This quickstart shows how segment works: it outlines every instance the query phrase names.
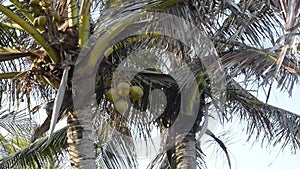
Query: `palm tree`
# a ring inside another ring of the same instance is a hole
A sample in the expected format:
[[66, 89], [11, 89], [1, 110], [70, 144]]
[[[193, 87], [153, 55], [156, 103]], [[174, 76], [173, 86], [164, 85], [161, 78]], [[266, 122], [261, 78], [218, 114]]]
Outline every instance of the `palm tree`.
[[[9, 133], [10, 137], [6, 137], [1, 133], [1, 144], [7, 155], [0, 160], [1, 168], [41, 167], [51, 163], [59, 165], [69, 158], [72, 168], [96, 168], [96, 163], [99, 167], [110, 168], [137, 168], [137, 163], [134, 148], [131, 141], [135, 138], [150, 138], [154, 126], [161, 132], [162, 147], [149, 167], [168, 168], [192, 168], [204, 166], [201, 147], [198, 138], [204, 132], [215, 140], [226, 153], [230, 165], [229, 157], [224, 143], [208, 130], [203, 119], [208, 119], [208, 114], [214, 111], [220, 112], [220, 123], [237, 116], [242, 120], [247, 120], [248, 136], [254, 136], [254, 132], [264, 137], [261, 141], [276, 144], [291, 145], [295, 151], [300, 147], [299, 132], [299, 116], [259, 100], [247, 89], [247, 85], [257, 82], [257, 88], [268, 88], [267, 98], [274, 83], [291, 95], [293, 88], [297, 83], [299, 74], [297, 40], [300, 3], [295, 0], [287, 1], [245, 1], [165, 0], [125, 1], [120, 0], [94, 1], [85, 0], [79, 1], [72, 0], [54, 1], [22, 1], [12, 0], [9, 2], [1, 2], [0, 8], [1, 20], [0, 27], [1, 109], [7, 109], [1, 115], [0, 123]], [[179, 31], [183, 26], [174, 21], [170, 25], [154, 22], [161, 13], [172, 15], [175, 21], [177, 16], [200, 29], [195, 39], [204, 33], [203, 46], [187, 45], [174, 36], [188, 38], [187, 34]], [[104, 96], [109, 90], [117, 87], [122, 82], [142, 87], [144, 95], [138, 100], [129, 102], [129, 96], [122, 98], [125, 111], [118, 109], [117, 103]], [[39, 113], [42, 107], [46, 107], [47, 116], [34, 131], [31, 138], [25, 136], [23, 145], [17, 149], [15, 144], [11, 142], [19, 132], [26, 136], [25, 127], [32, 129], [36, 125], [33, 116]], [[221, 73], [226, 80], [225, 88], [221, 90], [225, 93], [224, 103], [214, 96], [214, 82], [216, 73]], [[210, 57], [218, 56], [211, 65], [222, 65], [221, 72], [207, 67], [207, 63], [203, 58], [205, 54]], [[179, 118], [192, 121], [191, 126], [182, 132], [176, 122]], [[186, 64], [190, 69], [196, 83], [191, 83], [183, 77]], [[54, 124], [67, 117], [67, 126], [53, 133]], [[17, 117], [23, 113], [29, 123], [19, 123], [18, 118], [10, 122], [10, 114]], [[142, 29], [142, 33], [128, 36], [128, 32]], [[154, 58], [145, 56], [145, 49], [149, 52]], [[163, 32], [176, 32], [172, 37]], [[153, 102], [158, 95], [163, 101]], [[96, 87], [85, 91], [87, 85]], [[190, 97], [183, 102], [182, 95]], [[203, 50], [208, 46], [216, 50]], [[49, 129], [50, 136], [44, 136]], [[165, 108], [162, 113], [160, 105]], [[154, 93], [158, 89], [163, 92]]]

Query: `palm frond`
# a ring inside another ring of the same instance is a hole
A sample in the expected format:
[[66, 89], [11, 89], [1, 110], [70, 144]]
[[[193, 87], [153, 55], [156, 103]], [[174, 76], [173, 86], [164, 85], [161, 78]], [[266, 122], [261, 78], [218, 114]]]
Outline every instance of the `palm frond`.
[[2, 130], [3, 131], [10, 133], [9, 134], [17, 136], [21, 134], [23, 136], [25, 131], [25, 135], [30, 135], [32, 131], [31, 126], [34, 125], [34, 122], [32, 122], [25, 109], [22, 110], [16, 111], [5, 111], [1, 112], [0, 117], [0, 127]]
[[118, 136], [114, 136], [114, 139], [110, 141], [107, 145], [103, 146], [97, 148], [98, 151], [97, 158], [98, 165], [107, 168], [123, 169], [124, 168], [139, 168], [137, 167], [138, 161], [137, 163], [136, 157], [133, 150], [130, 146], [130, 143], [123, 138]]
[[55, 62], [55, 63], [60, 61], [60, 57], [58, 56], [57, 52], [52, 46], [48, 45], [49, 42], [30, 24], [13, 12], [8, 8], [7, 7], [0, 4], [0, 11], [9, 18], [13, 21], [15, 22], [19, 25], [23, 27], [25, 31], [33, 37], [45, 50], [49, 55], [53, 62]]
[[262, 79], [259, 86], [263, 86], [268, 82], [270, 82], [274, 80], [278, 82], [278, 86], [279, 88], [287, 90], [290, 95], [292, 95], [292, 91], [294, 86], [298, 83], [298, 78], [300, 74], [300, 69], [299, 62], [291, 58], [285, 58], [282, 62], [279, 74], [275, 75], [277, 67], [277, 63], [280, 58], [280, 56], [269, 52], [264, 50], [254, 49], [241, 49], [243, 50], [238, 50], [225, 53], [220, 56], [222, 60], [223, 65], [227, 72], [232, 78], [235, 77], [243, 78], [239, 75], [243, 75], [245, 84], [246, 86], [249, 82], [253, 82], [248, 80], [252, 78], [252, 77], [256, 79]]
[[3, 157], [15, 152], [16, 150], [16, 149], [12, 144], [11, 146], [10, 140], [7, 139], [6, 135], [0, 133], [0, 151], [1, 149], [0, 157]]
[[134, 149], [133, 140], [134, 138], [127, 121], [122, 117], [116, 113], [114, 111], [111, 104], [107, 102], [103, 101], [103, 103], [100, 108], [99, 112], [97, 112], [93, 118], [93, 122], [95, 130], [96, 130], [95, 134], [96, 142], [95, 149], [96, 147], [96, 161], [98, 165], [107, 168], [114, 168], [118, 169], [127, 168], [137, 168], [137, 164], [136, 157]]
[[230, 169], [231, 169], [231, 162], [229, 154], [227, 150], [227, 148], [223, 142], [212, 133], [212, 131], [208, 130], [207, 129], [206, 134], [213, 138], [216, 142], [221, 148], [224, 152], [226, 156], [228, 163]]
[[272, 106], [262, 102], [255, 97], [249, 92], [241, 87], [238, 83], [232, 81], [228, 83], [227, 94], [227, 114], [230, 119], [233, 116], [239, 116], [243, 120], [247, 121], [247, 131], [249, 138], [256, 134], [257, 139], [262, 135], [262, 142], [266, 141], [267, 143], [275, 145], [281, 143], [283, 149], [288, 145], [290, 145], [293, 151], [299, 150], [300, 146], [300, 116], [291, 112]]
[[237, 3], [233, 2], [229, 4], [224, 1], [222, 4], [219, 4], [219, 10], [215, 19], [219, 22], [213, 25], [213, 30], [215, 36], [216, 34], [218, 39], [226, 39], [227, 44], [219, 44], [217, 47], [218, 49], [227, 50], [226, 47], [234, 47], [232, 46], [242, 47], [231, 42], [239, 42], [242, 44], [247, 44], [253, 47], [258, 48], [264, 48], [268, 45], [273, 45], [282, 33], [280, 30], [281, 23], [274, 15], [280, 14], [275, 10], [273, 10], [272, 6], [266, 1], [252, 1], [248, 3], [241, 2]]
[[300, 15], [300, 2], [296, 0], [293, 0], [289, 1], [280, 1], [281, 8], [283, 12], [284, 30], [285, 35], [283, 37], [279, 43], [282, 47], [280, 54], [281, 54], [277, 63], [278, 66], [276, 72], [279, 72], [279, 69], [286, 55], [294, 57], [299, 57], [298, 40], [298, 35], [297, 35], [299, 32], [300, 20], [298, 16]]
[[[158, 151], [153, 159], [152, 158], [150, 162], [147, 167], [147, 168], [151, 169], [155, 168], [159, 169], [163, 168], [164, 169], [173, 168], [175, 167], [177, 162], [176, 160], [175, 147], [167, 147], [170, 149], [165, 149], [167, 148], [163, 145], [167, 144], [164, 142], [168, 134], [167, 133], [161, 133], [162, 142], [161, 143], [161, 147]], [[196, 152], [196, 164], [198, 168], [202, 168], [206, 169], [207, 168], [206, 163], [204, 159], [205, 154], [203, 152], [201, 148], [200, 141], [196, 140], [196, 146], [195, 144]]]
[[[59, 130], [54, 133], [53, 134], [51, 138], [44, 137], [27, 146], [13, 154], [7, 155], [9, 156], [3, 157], [0, 161], [0, 168], [6, 169], [7, 168], [28, 168], [26, 167], [35, 168], [41, 168], [41, 166], [55, 159], [58, 163], [62, 163], [66, 154], [67, 142], [66, 133], [67, 135], [67, 129], [66, 127]], [[46, 140], [50, 139], [48, 142]]]

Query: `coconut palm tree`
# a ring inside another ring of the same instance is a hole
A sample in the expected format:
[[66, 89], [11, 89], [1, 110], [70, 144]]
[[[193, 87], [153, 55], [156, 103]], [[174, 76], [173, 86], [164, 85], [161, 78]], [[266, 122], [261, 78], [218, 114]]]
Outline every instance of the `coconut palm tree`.
[[[137, 160], [132, 140], [139, 138], [152, 138], [151, 131], [156, 127], [160, 132], [162, 147], [149, 166], [151, 168], [189, 168], [204, 167], [202, 150], [198, 143], [201, 135], [205, 133], [213, 138], [225, 152], [230, 166], [230, 161], [225, 144], [210, 131], [206, 125], [210, 113], [216, 111], [221, 123], [234, 117], [247, 121], [248, 136], [263, 136], [261, 141], [274, 144], [283, 143], [283, 148], [289, 144], [295, 150], [299, 150], [299, 116], [293, 113], [270, 105], [258, 99], [246, 87], [255, 82], [256, 89], [267, 89], [267, 99], [270, 95], [271, 86], [278, 85], [283, 91], [292, 95], [293, 87], [297, 84], [299, 74], [297, 40], [299, 21], [298, 17], [300, 3], [295, 0], [287, 1], [249, 1], [162, 0], [126, 1], [118, 0], [96, 1], [83, 0], [43, 1], [1, 1], [0, 7], [1, 23], [0, 22], [1, 108], [8, 111], [2, 111], [0, 123], [10, 133], [8, 138], [1, 132], [1, 148], [8, 154], [0, 160], [1, 168], [41, 167], [53, 163], [58, 166], [69, 160], [71, 168], [137, 168]], [[138, 99], [133, 101], [132, 94], [117, 94], [121, 99], [111, 100], [108, 96], [113, 89], [120, 91], [121, 83], [143, 88], [143, 95]], [[217, 77], [225, 78], [224, 88], [219, 89], [225, 96], [223, 100], [216, 97], [214, 83]], [[16, 144], [12, 141], [18, 133], [28, 136], [28, 132], [35, 128], [30, 137], [25, 137], [21, 147], [16, 148]], [[156, 22], [161, 13], [172, 15], [170, 22]], [[67, 127], [54, 131], [55, 124], [67, 117]], [[191, 126], [186, 127], [176, 123], [177, 119], [191, 120]], [[197, 28], [196, 35], [178, 31], [184, 28]], [[195, 39], [192, 44], [181, 42], [179, 37], [189, 39], [189, 34]], [[43, 106], [47, 116], [41, 120], [32, 117], [42, 112]], [[189, 66], [194, 84], [187, 78], [185, 66]], [[188, 22], [192, 27], [177, 22], [180, 18]], [[218, 59], [206, 61], [204, 56], [211, 58], [218, 55]], [[23, 118], [28, 119], [29, 123], [18, 123]], [[49, 131], [50, 135], [45, 137], [45, 131]], [[206, 64], [214, 65], [213, 70]], [[96, 86], [90, 90], [85, 87]], [[186, 99], [180, 99], [184, 96], [190, 96]], [[37, 128], [35, 121], [40, 121]]]

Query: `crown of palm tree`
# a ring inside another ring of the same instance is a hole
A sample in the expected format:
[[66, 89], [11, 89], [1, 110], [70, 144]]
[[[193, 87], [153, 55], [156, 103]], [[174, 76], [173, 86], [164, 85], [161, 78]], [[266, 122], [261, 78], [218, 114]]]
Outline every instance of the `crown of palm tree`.
[[[229, 0], [223, 1], [191, 0], [162, 0], [124, 1], [120, 0], [100, 1], [84, 1], [64, 0], [62, 1], [41, 1], [39, 12], [34, 12], [28, 1], [12, 1], [7, 6], [5, 2], [0, 3], [0, 75], [1, 84], [0, 93], [1, 102], [0, 107], [8, 110], [0, 112], [0, 127], [9, 132], [9, 138], [1, 132], [0, 137], [1, 148], [8, 156], [0, 159], [0, 168], [25, 167], [40, 168], [48, 164], [61, 165], [66, 158], [67, 145], [67, 127], [57, 131], [49, 137], [45, 136], [45, 132], [55, 125], [54, 114], [60, 120], [69, 115], [74, 108], [71, 97], [71, 78], [74, 64], [80, 52], [91, 35], [102, 34], [101, 30], [108, 26], [116, 27], [125, 23], [111, 24], [116, 20], [123, 17], [145, 12], [144, 20], [133, 25], [137, 28], [145, 26], [156, 12], [162, 12], [181, 17], [195, 25], [206, 34], [213, 44], [219, 56], [226, 78], [226, 97], [225, 111], [220, 114], [222, 120], [231, 119], [234, 115], [247, 122], [247, 131], [249, 136], [263, 136], [261, 141], [274, 144], [282, 143], [282, 149], [290, 144], [295, 151], [300, 148], [299, 115], [270, 105], [256, 98], [245, 86], [257, 81], [257, 89], [264, 88], [271, 90], [271, 86], [276, 83], [282, 91], [288, 92], [292, 97], [293, 87], [298, 84], [299, 70], [299, 53], [297, 39], [299, 24], [299, 10], [300, 4], [297, 0], [286, 1], [264, 0], [260, 1], [238, 2]], [[116, 131], [131, 138], [138, 137], [146, 138], [151, 137], [152, 126], [157, 126], [164, 134], [177, 116], [180, 108], [180, 88], [171, 76], [165, 73], [163, 69], [169, 65], [162, 65], [164, 59], [179, 63], [186, 62], [196, 76], [206, 73], [202, 61], [192, 58], [192, 49], [177, 40], [159, 33], [133, 36], [114, 43], [110, 43], [110, 39], [104, 39], [109, 48], [105, 58], [101, 63], [96, 78], [97, 107], [100, 113], [95, 113], [93, 119], [96, 140], [93, 146], [96, 151], [97, 161], [100, 166], [105, 166], [109, 168], [137, 168], [137, 163], [132, 145], [128, 146], [122, 137], [116, 136], [107, 144], [102, 140], [109, 140]], [[128, 74], [136, 73], [133, 79], [129, 81], [132, 85], [138, 85], [143, 88], [144, 94], [140, 101], [132, 104], [135, 110], [129, 112], [130, 117], [127, 121], [113, 109], [113, 105], [105, 99], [104, 94], [111, 85], [112, 77], [118, 66], [136, 48], [142, 49], [149, 48], [165, 49], [171, 52], [182, 54], [175, 57], [159, 54], [161, 60], [157, 61], [160, 65], [151, 65], [152, 61], [143, 60], [137, 56], [132, 70], [126, 70]], [[156, 88], [164, 89], [168, 102], [163, 114], [149, 122], [150, 115], [138, 113], [142, 111], [158, 111], [149, 105], [149, 93]], [[210, 81], [209, 77], [203, 79], [206, 83], [198, 119], [199, 124], [207, 106], [219, 104], [211, 95]], [[171, 156], [162, 150], [152, 162], [152, 167], [174, 165], [176, 150], [170, 149]], [[48, 118], [37, 127], [32, 116], [37, 115], [45, 104]], [[47, 16], [46, 26], [34, 25], [35, 15]], [[201, 147], [197, 147], [198, 166], [203, 166]], [[58, 101], [54, 101], [55, 96], [59, 96], [62, 107], [58, 106], [58, 111], [53, 111], [53, 101], [56, 106]], [[205, 132], [214, 138], [227, 153], [225, 146], [212, 132]], [[23, 143], [10, 143], [16, 136], [23, 135]], [[71, 67], [70, 76], [64, 78], [63, 73], [66, 67]], [[200, 131], [202, 127], [194, 127], [196, 133]], [[142, 67], [151, 67], [151, 69], [140, 71]], [[57, 91], [63, 91], [61, 95], [57, 95]], [[210, 97], [213, 103], [205, 100]], [[119, 33], [127, 32], [125, 28]], [[177, 28], [169, 27], [171, 31]], [[165, 140], [171, 139], [166, 135]], [[271, 97], [268, 91], [267, 98]], [[64, 82], [65, 86], [60, 85]]]

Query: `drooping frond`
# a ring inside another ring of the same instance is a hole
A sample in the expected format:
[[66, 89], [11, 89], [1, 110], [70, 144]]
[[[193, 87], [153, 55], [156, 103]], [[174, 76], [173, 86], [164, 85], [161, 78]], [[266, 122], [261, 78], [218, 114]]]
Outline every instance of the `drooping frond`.
[[25, 33], [27, 33], [32, 36], [32, 38], [38, 42], [44, 49], [49, 55], [49, 56], [54, 63], [55, 61], [55, 63], [60, 61], [60, 57], [58, 55], [56, 50], [50, 45], [48, 45], [49, 42], [47, 41], [35, 27], [29, 23], [24, 19], [18, 15], [13, 12], [12, 11], [12, 10], [7, 7], [0, 4], [0, 12], [4, 14], [8, 18], [12, 21], [23, 27], [22, 28], [27, 32]]
[[[166, 148], [164, 145], [164, 143], [161, 143], [160, 149], [156, 153], [155, 155], [151, 160], [147, 167], [147, 169], [159, 169], [163, 168], [164, 169], [171, 168], [175, 168], [178, 161], [176, 160], [175, 147], [171, 147], [167, 149]], [[199, 140], [196, 140], [195, 150], [196, 156], [196, 164], [198, 168], [202, 168], [206, 169], [207, 168], [205, 160], [204, 161], [205, 152], [203, 152], [201, 148], [201, 144]], [[165, 137], [168, 137], [167, 133], [163, 133], [161, 134], [162, 142], [167, 138]]]
[[207, 136], [208, 135], [214, 139], [214, 140], [220, 147], [224, 152], [226, 156], [228, 163], [229, 168], [231, 169], [231, 162], [229, 154], [227, 148], [223, 142], [218, 138], [216, 137], [212, 131], [208, 130], [206, 132]]
[[227, 86], [227, 115], [229, 119], [233, 116], [239, 116], [241, 120], [247, 121], [247, 133], [249, 136], [249, 138], [256, 135], [257, 140], [261, 135], [263, 143], [264, 142], [275, 145], [281, 143], [283, 148], [289, 145], [293, 151], [299, 150], [300, 146], [300, 116], [291, 112], [272, 106], [262, 102], [255, 97], [248, 91], [243, 88], [237, 83], [233, 81], [230, 81]]

